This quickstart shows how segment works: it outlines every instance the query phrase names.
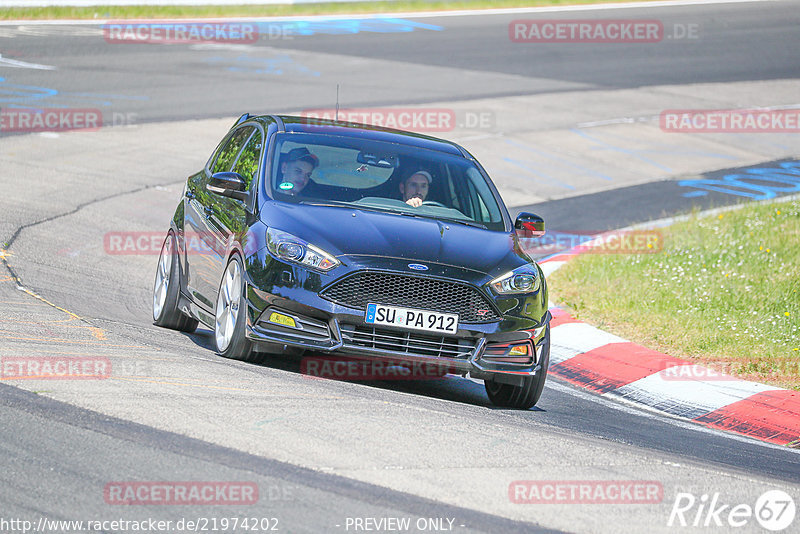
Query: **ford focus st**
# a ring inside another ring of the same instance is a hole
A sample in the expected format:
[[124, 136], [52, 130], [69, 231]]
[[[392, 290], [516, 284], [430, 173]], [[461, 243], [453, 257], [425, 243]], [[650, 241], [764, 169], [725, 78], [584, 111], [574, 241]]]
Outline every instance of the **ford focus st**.
[[415, 134], [355, 124], [287, 116], [244, 116], [237, 121], [199, 172], [189, 177], [162, 247], [153, 290], [153, 317], [158, 326], [191, 332], [201, 323], [211, 328], [219, 355], [253, 362], [263, 354], [308, 351], [392, 362], [431, 364], [451, 372], [483, 380], [489, 398], [495, 405], [526, 409], [537, 404], [548, 370], [550, 339], [547, 287], [541, 268], [521, 249], [519, 238], [544, 234], [544, 221], [534, 214], [522, 213], [513, 221], [484, 168], [463, 148], [451, 142]]

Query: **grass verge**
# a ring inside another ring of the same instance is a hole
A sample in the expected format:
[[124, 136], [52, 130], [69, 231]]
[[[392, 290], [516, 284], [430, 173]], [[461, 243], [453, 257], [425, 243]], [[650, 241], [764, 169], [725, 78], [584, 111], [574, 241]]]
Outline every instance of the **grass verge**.
[[592, 254], [578, 256], [552, 275], [548, 281], [557, 303], [582, 320], [644, 346], [742, 378], [800, 390], [800, 200], [746, 205], [740, 209], [703, 217], [693, 214], [688, 221], [680, 222], [662, 230], [663, 250], [653, 254]]
[[264, 17], [269, 16], [322, 15], [393, 13], [416, 11], [429, 11], [549, 6], [587, 4], [616, 3], [631, 0], [548, 0], [530, 1], [506, 0], [429, 1], [400, 0], [402, 1], [348, 2], [285, 5], [175, 6], [106, 6], [74, 7], [8, 8], [0, 11], [0, 20], [104, 19], [166, 18]]

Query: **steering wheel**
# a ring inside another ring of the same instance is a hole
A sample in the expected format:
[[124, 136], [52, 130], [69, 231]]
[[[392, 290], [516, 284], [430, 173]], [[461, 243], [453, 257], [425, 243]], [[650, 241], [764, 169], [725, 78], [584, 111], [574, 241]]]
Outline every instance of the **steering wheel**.
[[445, 206], [439, 202], [435, 201], [425, 200], [427, 201], [423, 201], [421, 205], [424, 206], [435, 206], [445, 208]]

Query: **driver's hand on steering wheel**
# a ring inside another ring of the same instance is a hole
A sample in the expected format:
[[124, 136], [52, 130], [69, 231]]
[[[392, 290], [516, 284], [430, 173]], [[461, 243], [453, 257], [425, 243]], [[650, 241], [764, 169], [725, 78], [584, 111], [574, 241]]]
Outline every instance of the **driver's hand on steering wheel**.
[[417, 197], [411, 197], [413, 198], [409, 198], [406, 202], [407, 204], [413, 207], [419, 207], [422, 205], [423, 201], [421, 198]]

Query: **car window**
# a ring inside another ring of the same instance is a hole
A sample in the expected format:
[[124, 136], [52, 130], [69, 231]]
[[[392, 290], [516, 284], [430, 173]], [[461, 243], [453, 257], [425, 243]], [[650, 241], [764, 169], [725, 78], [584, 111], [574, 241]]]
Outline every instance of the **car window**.
[[465, 178], [469, 185], [470, 197], [474, 201], [473, 212], [473, 218], [477, 221], [488, 223], [500, 217], [499, 208], [495, 202], [487, 202], [487, 199], [493, 197], [490, 188], [486, 181], [477, 169], [473, 167], [467, 170]]
[[[315, 183], [337, 187], [342, 187], [360, 189], [367, 189], [381, 184], [387, 181], [392, 174], [393, 167], [385, 168], [357, 163], [359, 148], [317, 145], [313, 149], [313, 153], [319, 160], [319, 165], [313, 174]], [[307, 147], [304, 143], [289, 141], [282, 143], [281, 153], [285, 157], [292, 149]]]
[[220, 151], [214, 164], [211, 170], [212, 174], [219, 172], [223, 172], [230, 171], [235, 160], [241, 148], [252, 132], [254, 128], [253, 126], [245, 126], [236, 131], [225, 145]]
[[244, 178], [246, 183], [249, 188], [258, 170], [261, 152], [263, 138], [260, 130], [257, 127], [242, 151], [233, 167], [233, 171], [239, 174]]
[[[266, 185], [271, 189], [271, 197], [281, 201], [336, 204], [365, 209], [407, 214], [423, 217], [468, 223], [473, 222], [492, 230], [505, 230], [502, 213], [497, 199], [485, 177], [472, 161], [460, 156], [414, 146], [346, 136], [303, 133], [285, 133], [277, 135], [275, 153]], [[415, 193], [421, 200], [414, 205], [411, 182], [417, 182], [416, 188], [423, 187], [424, 191]]]

